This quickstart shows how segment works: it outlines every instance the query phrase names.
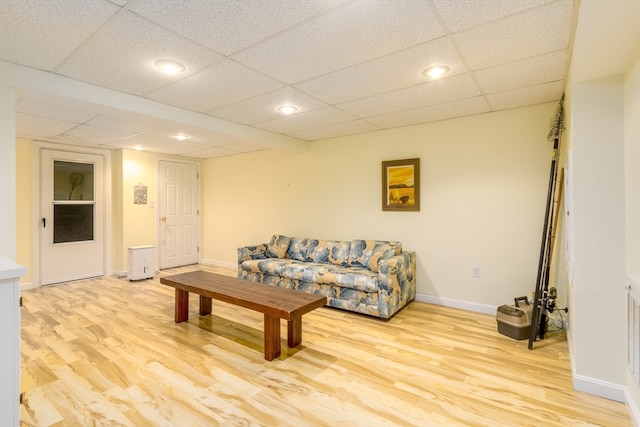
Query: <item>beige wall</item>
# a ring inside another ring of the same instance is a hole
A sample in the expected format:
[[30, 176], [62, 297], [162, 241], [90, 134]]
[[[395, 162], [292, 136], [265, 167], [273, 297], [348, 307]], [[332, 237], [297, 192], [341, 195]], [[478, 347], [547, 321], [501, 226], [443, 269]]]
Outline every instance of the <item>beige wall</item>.
[[[127, 271], [127, 248], [132, 246], [149, 245], [156, 245], [156, 267], [158, 267], [158, 261], [159, 249], [157, 239], [159, 217], [158, 212], [158, 188], [157, 184], [158, 176], [158, 163], [160, 159], [172, 159], [182, 161], [186, 159], [132, 150], [122, 150], [119, 155], [114, 156], [114, 194], [118, 200], [114, 202], [116, 215], [114, 222], [114, 234], [113, 238], [115, 258], [113, 270], [121, 274]], [[147, 187], [147, 204], [134, 204], [134, 186], [141, 184]], [[197, 160], [189, 160], [197, 163]]]
[[[568, 165], [568, 154], [570, 149], [572, 160], [569, 169], [573, 185], [572, 204], [563, 208], [563, 212], [570, 210], [572, 220], [569, 225], [564, 221], [568, 216], [561, 216], [561, 230], [558, 247], [560, 251], [557, 281], [566, 288], [569, 308], [569, 340], [575, 389], [619, 400], [627, 399], [636, 412], [640, 401], [640, 390], [627, 370], [627, 332], [625, 274], [629, 277], [638, 272], [638, 206], [640, 202], [638, 175], [638, 148], [640, 133], [637, 128], [639, 66], [637, 59], [626, 73], [589, 81], [569, 81], [567, 93], [567, 130], [561, 164]], [[567, 247], [571, 248], [569, 253], [564, 252]]]
[[[127, 264], [127, 248], [131, 246], [148, 245], [156, 245], [157, 233], [157, 165], [160, 158], [170, 159], [173, 157], [131, 150], [113, 150], [111, 154], [111, 194], [110, 251], [111, 265], [107, 265], [107, 274], [126, 274]], [[16, 233], [18, 237], [16, 247], [16, 261], [27, 267], [27, 276], [21, 278], [22, 284], [33, 284], [33, 249], [33, 241], [38, 225], [35, 211], [38, 207], [33, 204], [33, 197], [38, 191], [33, 182], [34, 169], [37, 165], [34, 161], [33, 141], [24, 139], [16, 139], [16, 146], [16, 185]], [[133, 203], [134, 186], [138, 184], [146, 185], [148, 192], [148, 201], [146, 205]]]
[[27, 268], [27, 275], [21, 278], [21, 283], [28, 283], [32, 282], [33, 267], [32, 251], [34, 232], [40, 224], [33, 224], [34, 218], [32, 211], [33, 197], [34, 191], [32, 183], [32, 158], [33, 154], [32, 143], [30, 140], [20, 139], [16, 139], [16, 233], [17, 237], [16, 242], [16, 261]]
[[[640, 300], [640, 119], [640, 60], [638, 60], [628, 75], [624, 86], [625, 98], [625, 181], [626, 194], [625, 198], [626, 222], [626, 274], [629, 281], [629, 286], [633, 284], [632, 291], [636, 300]], [[628, 400], [635, 410], [636, 422], [638, 421], [640, 406], [640, 386], [630, 369], [627, 369], [627, 376], [626, 380]]]
[[[204, 260], [236, 264], [236, 247], [268, 241], [272, 233], [330, 239], [392, 239], [401, 241], [405, 249], [417, 251], [418, 292], [437, 298], [471, 302], [494, 307], [512, 301], [515, 296], [528, 295], [534, 290], [548, 180], [551, 146], [547, 140], [548, 124], [556, 103], [310, 143], [308, 151], [297, 154], [269, 151], [204, 161], [203, 168], [203, 255]], [[382, 212], [381, 207], [381, 161], [415, 157], [421, 159], [421, 212]], [[481, 278], [471, 278], [473, 266], [480, 266]]]
[[[157, 181], [157, 155], [131, 150], [122, 150], [122, 184], [121, 193], [122, 197], [121, 204], [122, 208], [121, 245], [117, 249], [117, 260], [116, 271], [127, 271], [127, 248], [131, 246], [156, 245], [157, 221], [156, 209]], [[134, 204], [134, 187], [141, 184], [147, 187], [147, 204]]]

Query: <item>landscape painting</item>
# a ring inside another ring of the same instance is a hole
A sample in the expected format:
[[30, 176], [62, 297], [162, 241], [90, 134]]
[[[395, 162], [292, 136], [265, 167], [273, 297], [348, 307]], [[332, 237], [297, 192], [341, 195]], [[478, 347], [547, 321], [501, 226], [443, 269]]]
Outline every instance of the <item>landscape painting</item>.
[[419, 158], [402, 160], [386, 161], [382, 161], [382, 209], [392, 211], [420, 211], [419, 172]]

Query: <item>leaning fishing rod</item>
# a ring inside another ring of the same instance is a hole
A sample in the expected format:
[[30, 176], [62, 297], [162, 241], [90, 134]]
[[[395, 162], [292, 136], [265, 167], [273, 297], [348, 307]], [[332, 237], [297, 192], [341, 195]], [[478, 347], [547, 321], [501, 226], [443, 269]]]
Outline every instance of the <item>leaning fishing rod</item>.
[[[552, 300], [549, 296], [549, 279], [552, 250], [554, 227], [554, 219], [557, 213], [555, 207], [555, 196], [557, 184], [557, 176], [560, 140], [560, 136], [564, 129], [564, 111], [563, 106], [564, 94], [560, 101], [555, 113], [550, 122], [550, 129], [547, 139], [553, 142], [553, 147], [545, 214], [539, 259], [534, 300], [529, 337], [528, 348], [532, 349], [538, 333], [542, 340], [546, 332], [547, 316], [547, 311], [552, 312], [555, 308], [555, 300], [557, 295], [555, 291]], [[565, 312], [569, 310], [565, 308]]]

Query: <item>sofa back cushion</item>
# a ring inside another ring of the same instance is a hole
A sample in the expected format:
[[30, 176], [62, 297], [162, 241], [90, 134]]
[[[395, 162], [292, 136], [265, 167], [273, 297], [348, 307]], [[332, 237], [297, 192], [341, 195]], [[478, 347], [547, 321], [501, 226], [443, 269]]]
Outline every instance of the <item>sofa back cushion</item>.
[[287, 251], [289, 247], [291, 238], [290, 237], [277, 234], [274, 234], [271, 239], [266, 248], [266, 253], [269, 258], [283, 258], [287, 255]]
[[375, 272], [379, 272], [379, 261], [390, 258], [401, 253], [402, 249], [400, 242], [394, 241], [360, 240], [355, 240], [351, 242], [351, 247], [348, 261], [348, 265], [354, 267], [363, 267]]
[[328, 263], [345, 267], [347, 266], [350, 249], [350, 242], [346, 241], [320, 240], [312, 240], [310, 239], [307, 246], [307, 256], [306, 261], [320, 263]]
[[296, 260], [301, 261], [305, 261], [308, 255], [309, 241], [311, 240], [307, 238], [292, 237], [287, 251], [287, 257]]

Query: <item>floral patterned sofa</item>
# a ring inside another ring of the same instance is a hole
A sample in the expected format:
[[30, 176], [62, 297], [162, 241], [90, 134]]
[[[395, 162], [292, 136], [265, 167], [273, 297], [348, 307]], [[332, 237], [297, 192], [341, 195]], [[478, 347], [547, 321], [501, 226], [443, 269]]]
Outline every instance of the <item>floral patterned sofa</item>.
[[266, 284], [323, 295], [327, 297], [329, 306], [387, 319], [415, 298], [416, 290], [416, 281], [415, 252], [403, 251], [401, 243], [393, 241], [362, 240], [344, 241], [324, 240], [284, 236], [275, 234], [268, 243], [238, 248], [238, 277]]

